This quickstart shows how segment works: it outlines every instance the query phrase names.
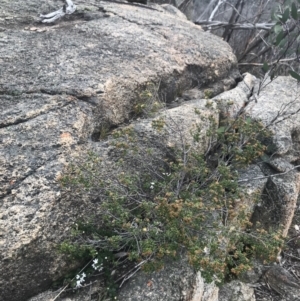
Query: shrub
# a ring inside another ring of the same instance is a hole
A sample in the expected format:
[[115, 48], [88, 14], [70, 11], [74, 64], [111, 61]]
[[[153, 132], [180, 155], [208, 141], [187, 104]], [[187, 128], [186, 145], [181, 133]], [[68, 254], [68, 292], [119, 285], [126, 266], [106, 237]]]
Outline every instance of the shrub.
[[133, 107], [133, 113], [134, 117], [146, 116], [147, 117], [151, 116], [159, 110], [165, 106], [165, 104], [160, 101], [158, 95], [159, 85], [150, 82], [145, 85], [145, 86], [140, 93], [137, 94], [136, 101]]
[[[114, 147], [118, 160], [109, 165], [95, 154], [90, 153], [87, 158], [79, 160], [76, 164], [70, 165], [60, 183], [78, 200], [86, 194], [98, 201], [93, 216], [86, 216], [78, 223], [70, 240], [62, 245], [63, 250], [74, 256], [83, 255], [102, 263], [105, 257], [106, 275], [110, 269], [121, 269], [121, 265], [134, 263], [133, 269], [141, 269], [150, 271], [162, 268], [166, 257], [179, 258], [183, 252], [188, 256], [190, 264], [202, 272], [207, 281], [223, 282], [226, 277], [237, 275], [251, 268], [251, 259], [258, 256], [271, 261], [282, 244], [282, 239], [278, 233], [268, 233], [264, 230], [251, 228], [250, 215], [244, 203], [249, 196], [238, 186], [239, 170], [258, 160], [266, 152], [266, 147], [263, 143], [264, 139], [270, 135], [261, 123], [252, 120], [242, 114], [233, 120], [226, 120], [220, 128], [212, 118], [209, 132], [210, 143], [205, 154], [199, 153], [194, 145], [168, 148], [163, 148], [164, 156], [158, 158], [156, 149], [147, 144], [140, 148], [141, 140], [130, 127], [113, 132], [109, 144]], [[167, 130], [164, 120], [160, 120], [159, 124], [153, 123], [153, 131], [160, 133]], [[199, 142], [200, 128], [192, 133], [195, 145]], [[121, 274], [117, 273], [114, 282]], [[199, 118], [204, 118], [198, 111]]]

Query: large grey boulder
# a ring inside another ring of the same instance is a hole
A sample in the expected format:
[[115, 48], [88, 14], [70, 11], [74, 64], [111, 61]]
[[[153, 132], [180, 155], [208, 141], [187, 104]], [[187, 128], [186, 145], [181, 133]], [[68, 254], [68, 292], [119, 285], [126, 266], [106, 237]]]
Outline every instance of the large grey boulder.
[[109, 128], [129, 121], [136, 116], [135, 107], [140, 101], [139, 96], [150, 82], [156, 87], [161, 99], [169, 103], [186, 90], [197, 86], [203, 89], [216, 82], [225, 87], [229, 82], [233, 84], [238, 76], [236, 59], [229, 46], [219, 38], [205, 32], [184, 18], [170, 13], [157, 5], [147, 8], [125, 4], [110, 3], [92, 0], [88, 2], [81, 0], [76, 1], [77, 11], [59, 20], [53, 25], [46, 25], [40, 22], [39, 15], [57, 10], [61, 4], [56, 1], [48, 0], [13, 1], [3, 0], [0, 7], [0, 190], [1, 205], [0, 236], [1, 261], [0, 266], [0, 299], [4, 301], [24, 300], [48, 288], [51, 283], [71, 268], [56, 252], [56, 246], [69, 234], [68, 230], [80, 215], [85, 215], [86, 206], [79, 202], [65, 202], [57, 180], [68, 159], [96, 145], [103, 125]]
[[271, 82], [267, 81], [262, 84], [259, 92], [257, 84], [254, 90], [260, 93], [254, 93], [254, 97], [246, 108], [247, 113], [255, 119], [263, 122], [272, 131], [272, 139], [269, 144], [269, 151], [270, 157], [265, 159], [264, 173], [268, 179], [263, 196], [254, 213], [254, 222], [258, 221], [265, 226], [266, 229], [281, 229], [283, 235], [286, 236], [290, 227], [294, 214], [300, 190], [300, 175], [298, 168], [300, 157], [299, 139], [300, 135], [300, 100], [299, 85], [296, 80], [291, 77], [280, 76]]

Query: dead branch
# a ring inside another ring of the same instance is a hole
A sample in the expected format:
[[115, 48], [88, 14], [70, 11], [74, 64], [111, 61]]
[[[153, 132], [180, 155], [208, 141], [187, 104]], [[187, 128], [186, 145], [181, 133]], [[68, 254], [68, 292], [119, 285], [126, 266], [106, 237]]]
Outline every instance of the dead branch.
[[252, 178], [243, 179], [236, 181], [239, 183], [243, 182], [247, 182], [251, 181], [264, 179], [278, 177], [276, 176], [281, 176], [286, 174], [298, 168], [300, 168], [300, 165], [298, 165], [284, 172], [272, 175], [256, 177]]
[[233, 23], [218, 21], [212, 21], [205, 20], [201, 21], [195, 21], [196, 26], [197, 25], [202, 25], [200, 26], [209, 28], [214, 27], [214, 29], [224, 27], [224, 28], [237, 29], [251, 30], [256, 29], [266, 30], [269, 31], [275, 24], [274, 22], [270, 23], [258, 23], [254, 24], [250, 23]]
[[[268, 65], [273, 65], [282, 63], [287, 62], [295, 61], [298, 60], [298, 57], [292, 57], [294, 58], [282, 59], [278, 61], [277, 60], [272, 62], [268, 63]], [[245, 66], [262, 66], [265, 64], [261, 63], [238, 63], [238, 65]]]

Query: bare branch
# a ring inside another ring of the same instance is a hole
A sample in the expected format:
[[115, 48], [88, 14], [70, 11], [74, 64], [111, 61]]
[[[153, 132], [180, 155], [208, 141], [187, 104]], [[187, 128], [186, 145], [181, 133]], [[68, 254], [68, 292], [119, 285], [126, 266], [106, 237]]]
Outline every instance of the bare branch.
[[250, 23], [235, 23], [233, 24], [228, 22], [214, 21], [210, 21], [205, 20], [201, 21], [196, 21], [195, 24], [200, 25], [203, 27], [217, 27], [215, 28], [223, 27], [233, 29], [243, 29], [247, 30], [258, 29], [265, 30], [269, 31], [275, 24], [276, 23], [258, 23], [254, 24]]
[[[229, 24], [235, 24], [237, 23], [239, 18], [242, 16], [241, 14], [245, 4], [243, 0], [238, 0], [235, 6], [229, 3], [226, 3], [232, 7], [232, 14], [229, 20]], [[230, 40], [232, 33], [233, 32], [231, 28], [227, 27], [226, 27], [224, 31], [222, 36], [224, 40], [228, 42]], [[241, 6], [240, 8], [238, 7]]]
[[[219, 0], [216, 6], [213, 10], [211, 14], [208, 19], [209, 22], [212, 21], [215, 15], [219, 8], [225, 1], [226, 0]], [[208, 29], [209, 32], [211, 30], [211, 26], [209, 26]]]
[[277, 177], [278, 176], [284, 175], [298, 168], [300, 168], [300, 165], [298, 165], [284, 172], [272, 175], [256, 177], [252, 178], [243, 179], [236, 181], [239, 183], [243, 182], [247, 182], [251, 181], [264, 179]]
[[225, 1], [226, 0], [219, 0], [216, 6], [212, 12], [208, 20], [208, 21], [212, 21], [216, 13], [219, 8]]
[[[274, 61], [267, 64], [270, 65], [274, 65], [280, 63], [278, 64], [285, 62], [295, 61], [299, 59], [296, 57], [292, 57], [294, 58], [282, 59], [278, 61]], [[254, 66], [262, 66], [265, 64], [261, 63], [238, 63], [238, 65], [247, 66], [247, 65]]]

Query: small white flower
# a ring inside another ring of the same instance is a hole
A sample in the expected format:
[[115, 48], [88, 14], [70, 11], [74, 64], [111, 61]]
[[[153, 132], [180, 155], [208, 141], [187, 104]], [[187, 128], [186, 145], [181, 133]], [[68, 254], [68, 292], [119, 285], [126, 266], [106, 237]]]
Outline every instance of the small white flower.
[[77, 274], [76, 277], [77, 281], [76, 282], [76, 288], [82, 287], [82, 282], [83, 284], [85, 280], [84, 279], [86, 276], [87, 275], [83, 272], [81, 275]]
[[76, 288], [78, 288], [82, 287], [81, 282], [82, 281], [78, 280], [76, 282]]
[[298, 231], [300, 230], [298, 229], [300, 229], [298, 225], [294, 225], [295, 230]]
[[203, 250], [203, 252], [207, 255], [209, 255], [210, 252], [208, 247], [205, 247]]
[[93, 266], [94, 270], [101, 271], [103, 270], [103, 265], [101, 264], [99, 264], [98, 258], [95, 258], [93, 261], [92, 268]]

